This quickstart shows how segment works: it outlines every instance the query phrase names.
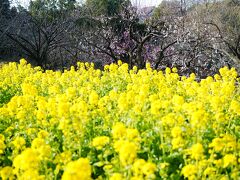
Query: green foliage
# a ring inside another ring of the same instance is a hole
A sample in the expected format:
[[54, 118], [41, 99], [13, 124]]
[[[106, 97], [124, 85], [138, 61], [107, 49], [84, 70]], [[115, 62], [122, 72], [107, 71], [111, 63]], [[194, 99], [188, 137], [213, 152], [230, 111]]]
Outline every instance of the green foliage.
[[80, 17], [82, 18], [78, 18], [77, 22], [76, 20], [77, 25], [83, 29], [93, 29], [97, 27], [100, 27], [101, 26], [101, 22], [92, 18], [84, 17]]
[[11, 98], [15, 95], [14, 90], [11, 88], [10, 87], [6, 89], [7, 88], [1, 88], [0, 86], [0, 107], [1, 107], [5, 104], [9, 102]]
[[97, 16], [100, 15], [105, 15], [109, 16], [116, 15], [120, 12], [123, 7], [130, 4], [130, 1], [128, 0], [87, 0], [86, 3], [87, 8], [89, 8], [92, 12], [93, 14]]
[[62, 12], [69, 12], [75, 9], [76, 4], [76, 0], [33, 0], [35, 1], [31, 1], [29, 7], [29, 12], [34, 16], [39, 18], [39, 17], [58, 18], [59, 18], [60, 15], [65, 14]]

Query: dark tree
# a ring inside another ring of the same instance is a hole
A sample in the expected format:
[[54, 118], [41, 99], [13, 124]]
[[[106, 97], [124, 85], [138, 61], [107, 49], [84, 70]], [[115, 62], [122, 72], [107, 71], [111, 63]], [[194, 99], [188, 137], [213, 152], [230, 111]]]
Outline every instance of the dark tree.
[[10, 15], [10, 4], [9, 0], [0, 0], [0, 16], [9, 17]]

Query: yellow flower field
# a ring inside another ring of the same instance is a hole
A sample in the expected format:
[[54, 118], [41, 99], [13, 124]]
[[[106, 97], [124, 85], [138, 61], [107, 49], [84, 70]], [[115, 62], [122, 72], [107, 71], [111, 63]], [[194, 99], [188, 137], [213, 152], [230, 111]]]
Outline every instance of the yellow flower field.
[[44, 72], [38, 67], [33, 68], [23, 59], [18, 63], [11, 63], [0, 66], [0, 175], [2, 179], [58, 179], [71, 180], [103, 179], [118, 180], [127, 179], [131, 180], [156, 179], [198, 179], [223, 180], [231, 179], [238, 180], [240, 176], [240, 93], [239, 82], [235, 69], [221, 68], [219, 74], [196, 82], [194, 73], [189, 77], [179, 77], [176, 68], [171, 69], [167, 68], [165, 72], [152, 70], [148, 63], [145, 70], [139, 70], [135, 67], [130, 71], [127, 64], [118, 63], [105, 66], [103, 71], [95, 70], [93, 64], [85, 63], [78, 63], [78, 67], [62, 73], [48, 70]]

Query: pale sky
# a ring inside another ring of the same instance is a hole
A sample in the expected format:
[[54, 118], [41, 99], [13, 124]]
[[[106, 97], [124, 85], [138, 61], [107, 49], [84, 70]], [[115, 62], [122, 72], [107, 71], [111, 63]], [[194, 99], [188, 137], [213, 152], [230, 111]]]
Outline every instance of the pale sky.
[[[140, 4], [140, 7], [151, 6], [155, 6], [159, 5], [162, 0], [131, 0], [133, 5], [137, 5], [136, 4], [139, 6]], [[14, 0], [12, 1], [16, 4], [19, 4], [25, 7], [27, 7], [29, 3], [30, 0]]]
[[140, 4], [141, 7], [150, 6], [158, 6], [161, 2], [163, 0], [131, 0], [133, 5], [139, 4], [138, 5]]

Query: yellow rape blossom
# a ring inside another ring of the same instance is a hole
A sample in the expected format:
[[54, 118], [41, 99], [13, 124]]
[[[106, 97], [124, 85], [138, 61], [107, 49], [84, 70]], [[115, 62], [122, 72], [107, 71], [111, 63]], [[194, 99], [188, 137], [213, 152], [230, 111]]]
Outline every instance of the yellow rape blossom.
[[236, 165], [237, 163], [237, 159], [235, 155], [231, 154], [226, 154], [223, 158], [223, 167], [225, 168], [232, 165]]
[[24, 148], [26, 143], [24, 138], [22, 137], [16, 137], [13, 142], [12, 142], [15, 148], [18, 149], [23, 149]]
[[7, 167], [3, 167], [0, 171], [0, 176], [2, 179], [3, 180], [7, 180], [7, 179], [11, 180], [15, 179], [14, 178], [13, 168], [9, 166], [5, 166]]
[[23, 180], [27, 179], [36, 180], [44, 180], [45, 178], [45, 176], [44, 175], [40, 175], [37, 169], [29, 169], [31, 170], [24, 171], [24, 173], [18, 177], [18, 179]]
[[62, 175], [62, 180], [90, 180], [91, 178], [91, 168], [89, 160], [85, 158], [81, 158], [76, 161], [69, 162], [64, 170], [63, 177]]
[[22, 84], [22, 91], [24, 95], [30, 95], [34, 96], [38, 94], [38, 92], [36, 88], [37, 87], [32, 86], [34, 85], [28, 84]]
[[113, 173], [109, 179], [112, 180], [122, 180], [123, 178], [121, 174], [119, 173]]
[[182, 171], [182, 173], [185, 178], [192, 179], [192, 180], [196, 178], [197, 171], [197, 167], [196, 166], [192, 164], [189, 164], [183, 167], [181, 173]]
[[99, 97], [97, 93], [94, 91], [93, 90], [89, 96], [89, 103], [92, 105], [96, 105], [98, 102]]
[[15, 158], [13, 162], [14, 170], [17, 174], [21, 172], [22, 171], [26, 171], [30, 169], [38, 169], [40, 161], [39, 160], [37, 151], [30, 148], [27, 148], [19, 155]]
[[190, 152], [192, 158], [198, 160], [203, 158], [204, 156], [204, 149], [202, 145], [203, 144], [198, 143], [196, 144], [195, 144], [191, 147]]
[[112, 134], [114, 139], [122, 138], [125, 134], [126, 132], [126, 128], [123, 123], [119, 123], [121, 122], [117, 123], [117, 124], [113, 126], [112, 130]]
[[237, 100], [232, 100], [230, 106], [230, 110], [235, 113], [239, 115], [240, 115], [240, 102], [236, 101]]
[[130, 142], [126, 141], [125, 143], [121, 145], [119, 153], [119, 158], [122, 165], [125, 166], [132, 164], [137, 156], [137, 146], [132, 142]]
[[172, 149], [178, 149], [183, 147], [184, 145], [184, 139], [181, 137], [175, 137], [177, 138], [173, 138], [171, 143], [172, 145]]
[[5, 138], [4, 135], [0, 134], [0, 154], [3, 154], [4, 152], [5, 147], [6, 149], [6, 146], [4, 142]]
[[139, 133], [137, 129], [127, 128], [126, 132], [126, 136], [129, 140], [133, 140], [138, 141], [140, 140], [139, 135]]
[[92, 144], [95, 148], [96, 146], [96, 149], [100, 150], [101, 149], [106, 145], [108, 144], [110, 140], [109, 137], [105, 136], [98, 136], [100, 137], [95, 137], [92, 142]]
[[43, 138], [43, 139], [49, 136], [49, 133], [48, 132], [44, 130], [40, 130], [38, 133], [38, 138]]
[[142, 168], [143, 174], [147, 177], [145, 178], [149, 178], [154, 179], [155, 178], [155, 174], [154, 174], [157, 169], [156, 165], [155, 164], [151, 162], [148, 162], [144, 164]]
[[135, 66], [130, 70], [128, 64], [121, 62], [105, 66], [104, 70], [94, 69], [94, 65], [89, 63], [77, 63], [77, 67], [72, 67], [63, 71], [43, 70], [39, 67], [32, 68], [23, 58], [20, 63], [8, 63], [0, 66], [0, 158], [1, 162], [0, 173], [1, 179], [99, 179], [109, 179], [113, 180], [124, 179], [134, 180], [183, 178], [188, 179], [238, 179], [240, 158], [239, 128], [240, 101], [239, 80], [235, 69], [222, 68], [219, 75], [196, 81], [196, 75], [192, 74], [188, 77], [184, 76], [180, 78], [176, 68], [166, 68], [165, 72], [153, 70], [148, 62], [145, 69], [139, 69]]
[[174, 127], [171, 131], [171, 135], [175, 138], [180, 137], [182, 133], [182, 129], [181, 128], [177, 126], [178, 127]]
[[204, 171], [203, 173], [204, 175], [209, 177], [214, 176], [217, 170], [216, 168], [212, 167], [207, 167]]
[[57, 155], [55, 158], [54, 162], [58, 164], [62, 164], [65, 165], [72, 160], [72, 153], [70, 151], [66, 151], [64, 152], [63, 152]]
[[136, 176], [142, 176], [143, 175], [143, 171], [142, 168], [146, 162], [144, 159], [136, 159], [132, 167], [133, 174]]
[[39, 154], [38, 155], [40, 159], [47, 159], [51, 154], [51, 149], [50, 145], [46, 144], [44, 140], [45, 139], [39, 138], [35, 138], [32, 143], [32, 144], [31, 148], [35, 149]]

